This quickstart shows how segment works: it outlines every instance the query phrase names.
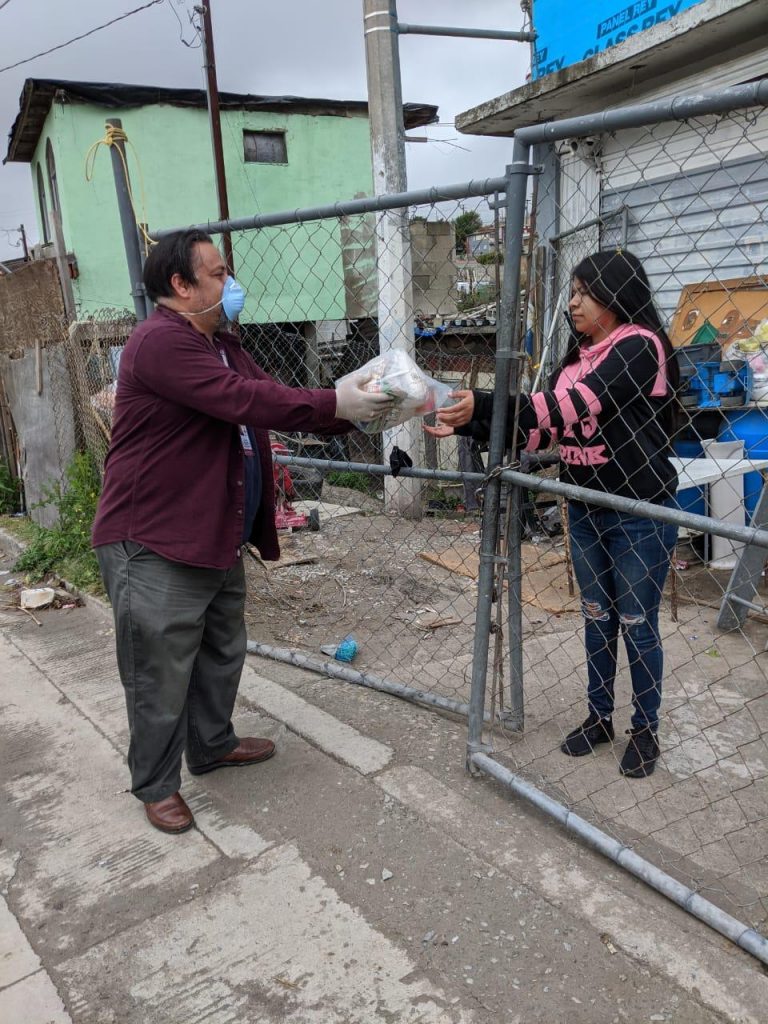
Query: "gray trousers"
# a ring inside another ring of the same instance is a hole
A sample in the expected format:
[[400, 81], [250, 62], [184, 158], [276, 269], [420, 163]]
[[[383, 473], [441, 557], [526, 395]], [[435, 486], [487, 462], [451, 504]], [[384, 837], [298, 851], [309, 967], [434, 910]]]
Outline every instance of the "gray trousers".
[[118, 668], [125, 693], [130, 733], [128, 757], [133, 794], [145, 803], [161, 800], [179, 790], [182, 753], [192, 767], [218, 760], [239, 745], [231, 721], [246, 651], [246, 633], [244, 621], [245, 577], [242, 559], [230, 570], [206, 569], [168, 561], [134, 542], [126, 541], [97, 547], [96, 554], [114, 612]]

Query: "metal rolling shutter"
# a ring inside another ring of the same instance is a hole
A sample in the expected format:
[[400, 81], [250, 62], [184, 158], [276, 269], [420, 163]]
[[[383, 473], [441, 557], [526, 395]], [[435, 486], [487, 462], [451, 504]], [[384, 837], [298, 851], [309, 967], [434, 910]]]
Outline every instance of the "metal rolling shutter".
[[674, 312], [683, 285], [768, 273], [768, 161], [765, 156], [768, 137], [768, 114], [757, 117], [741, 116], [707, 124], [657, 126], [653, 129], [620, 133], [605, 142], [600, 208], [603, 219], [601, 246], [612, 247], [621, 244], [622, 218], [609, 216], [626, 207], [626, 246], [643, 261], [661, 309], [668, 317]]

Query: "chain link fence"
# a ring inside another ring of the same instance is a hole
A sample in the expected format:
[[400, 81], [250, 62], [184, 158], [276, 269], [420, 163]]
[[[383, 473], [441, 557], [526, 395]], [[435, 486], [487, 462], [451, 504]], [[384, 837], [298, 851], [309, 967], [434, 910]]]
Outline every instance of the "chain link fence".
[[99, 473], [103, 472], [104, 461], [109, 447], [120, 357], [125, 344], [136, 323], [135, 316], [125, 309], [105, 308], [93, 312], [85, 319], [80, 319], [69, 325], [64, 342], [67, 373], [60, 375], [54, 385], [54, 402], [63, 409], [70, 400], [75, 428], [77, 449], [90, 455]]
[[[454, 388], [496, 392], [486, 439], [427, 436], [417, 421], [384, 434], [274, 435], [278, 524], [283, 530], [281, 563], [251, 563], [247, 622], [254, 652], [314, 668], [468, 716], [467, 759], [471, 769], [494, 775], [764, 960], [768, 889], [766, 613], [762, 608], [768, 503], [762, 499], [762, 470], [768, 466], [768, 335], [768, 254], [765, 90], [758, 84], [717, 94], [575, 119], [518, 131], [508, 175], [489, 181], [209, 225], [231, 235], [236, 275], [249, 294], [239, 327], [242, 344], [278, 381], [297, 386], [326, 386], [394, 344], [411, 352], [420, 369]], [[647, 449], [647, 464], [626, 466], [637, 445], [633, 416], [653, 395], [656, 379], [635, 375], [635, 394], [614, 402], [613, 423], [625, 432], [609, 459], [625, 474], [614, 491], [572, 481], [574, 424], [592, 431], [610, 393], [557, 394], [549, 382], [566, 355], [583, 286], [572, 295], [574, 267], [597, 250], [637, 255], [645, 269], [680, 368], [680, 417], [672, 433], [680, 510], [636, 502], [630, 478], [656, 468], [665, 440]], [[567, 503], [678, 526], [676, 547], [654, 568], [664, 660], [659, 767], [646, 778], [625, 778], [619, 771], [632, 714], [633, 630], [638, 624], [607, 589], [604, 611], [614, 624], [614, 637], [585, 648], [595, 608], [584, 613], [577, 580], [584, 542], [575, 553]], [[75, 332], [76, 404], [96, 452], [108, 429], [108, 398], [120, 345], [116, 333]], [[566, 756], [561, 745], [586, 715], [589, 662], [617, 656], [613, 714], [615, 738], [580, 757]], [[535, 458], [507, 444], [514, 423], [525, 437], [549, 430]], [[360, 650], [353, 665], [342, 668], [327, 655], [350, 633]], [[393, 446], [406, 450], [414, 465], [393, 478], [389, 468]]]
[[[440, 445], [417, 426], [406, 438], [355, 431], [344, 437], [274, 433], [279, 522], [293, 528], [283, 534], [281, 563], [250, 565], [249, 633], [261, 645], [290, 648], [323, 661], [322, 649], [352, 633], [360, 649], [353, 668], [459, 703], [468, 701], [479, 519], [478, 481], [463, 480], [460, 470], [483, 468], [483, 451], [468, 439]], [[283, 383], [295, 386], [326, 386], [380, 354], [379, 306], [382, 260], [381, 241], [389, 211], [358, 213], [232, 232], [235, 271], [249, 296], [239, 327], [243, 345], [261, 366]], [[412, 293], [397, 293], [410, 322], [403, 337], [420, 369], [451, 387], [493, 387], [497, 304], [503, 260], [503, 227], [493, 191], [487, 195], [410, 206], [405, 219], [412, 263]], [[426, 475], [423, 479], [386, 479], [375, 470], [387, 462], [395, 442]], [[410, 512], [399, 513], [406, 490]]]
[[[413, 353], [422, 369], [457, 388], [495, 389], [497, 368], [514, 363], [522, 386], [543, 388], [568, 346], [572, 271], [583, 258], [600, 249], [632, 252], [642, 261], [681, 365], [681, 414], [673, 438], [681, 509], [688, 514], [666, 571], [659, 626], [665, 656], [660, 766], [650, 778], [627, 779], [618, 772], [633, 709], [630, 663], [619, 650], [614, 713], [616, 740], [581, 758], [565, 756], [560, 745], [587, 714], [587, 665], [582, 609], [565, 506], [556, 483], [557, 469], [534, 463], [529, 487], [499, 487], [498, 503], [484, 513], [498, 535], [484, 580], [476, 488], [484, 489], [483, 452], [465, 439], [408, 435], [418, 476], [383, 483], [392, 440], [358, 433], [341, 440], [288, 435], [278, 471], [281, 498], [301, 514], [320, 513], [286, 538], [283, 563], [253, 566], [249, 626], [256, 650], [306, 664], [350, 632], [359, 644], [355, 681], [392, 682], [394, 691], [461, 711], [471, 704], [485, 726], [469, 754], [490, 750], [496, 760], [705, 897], [763, 931], [768, 907], [765, 714], [765, 614], [743, 604], [759, 605], [765, 549], [723, 536], [723, 525], [763, 525], [758, 510], [768, 419], [761, 404], [760, 322], [768, 317], [765, 212], [768, 178], [764, 156], [765, 114], [750, 109], [656, 122], [610, 132], [578, 131], [536, 146], [537, 173], [514, 199], [522, 205], [502, 244], [494, 193], [473, 202], [489, 259], [456, 250], [455, 226], [470, 200], [407, 204], [413, 294], [381, 278], [388, 260], [385, 210], [333, 215], [233, 232], [236, 272], [251, 297], [240, 324], [244, 343], [261, 364], [286, 384], [325, 386], [379, 352], [378, 324], [394, 310], [381, 307], [381, 294], [413, 320]], [[397, 487], [418, 487], [420, 515], [398, 514]], [[505, 306], [498, 282], [502, 268], [510, 270]], [[490, 463], [520, 464], [504, 452]]]
[[[752, 109], [708, 111], [689, 117], [645, 113], [643, 123], [601, 131], [601, 115], [521, 132], [520, 160], [531, 150], [537, 193], [531, 288], [523, 293], [522, 322], [535, 325], [534, 361], [542, 363], [541, 387], [549, 392], [538, 425], [555, 425], [562, 460], [573, 459], [573, 432], [562, 404], [579, 400], [553, 371], [562, 364], [573, 329], [584, 325], [580, 294], [572, 301], [573, 268], [596, 250], [635, 254], [642, 263], [677, 356], [681, 378], [673, 445], [680, 509], [713, 522], [683, 517], [668, 567], [649, 564], [646, 579], [638, 579], [619, 557], [606, 569], [597, 556], [611, 543], [601, 537], [585, 550], [583, 538], [566, 537], [522, 544], [519, 680], [510, 685], [524, 705], [524, 722], [495, 715], [493, 687], [486, 692], [485, 711], [495, 717], [481, 738], [495, 760], [618, 840], [617, 849], [628, 848], [765, 934], [768, 910], [767, 683], [766, 674], [765, 548], [715, 533], [725, 525], [764, 527], [768, 505], [761, 500], [768, 449], [768, 409], [765, 384], [768, 367], [768, 165], [764, 156], [768, 124], [764, 97]], [[635, 640], [636, 619], [625, 613], [627, 603], [644, 618], [641, 598], [621, 604], [622, 590], [646, 591], [652, 575], [662, 585], [659, 627], [664, 662], [659, 766], [649, 778], [624, 778], [618, 770], [629, 739], [623, 733], [637, 721], [637, 692], [645, 658]], [[613, 691], [615, 741], [597, 744], [583, 756], [567, 756], [562, 745], [588, 714], [587, 683], [591, 674], [594, 688]], [[632, 496], [637, 476], [654, 469], [656, 452], [638, 465], [635, 439], [619, 441], [609, 455], [624, 476], [614, 493]], [[601, 423], [612, 416], [630, 433], [637, 428], [637, 399], [652, 388], [627, 355], [624, 374], [635, 374], [636, 392], [612, 413], [604, 404]], [[582, 598], [571, 567], [580, 559], [590, 563], [599, 585]], [[609, 529], [597, 495], [571, 493], [601, 529]], [[636, 541], [625, 525], [623, 542], [631, 549]], [[614, 619], [612, 629], [597, 622], [603, 615]], [[614, 688], [610, 663], [619, 654]], [[599, 470], [585, 486], [599, 487]], [[514, 568], [504, 581], [515, 589]], [[590, 447], [581, 433], [581, 452]]]

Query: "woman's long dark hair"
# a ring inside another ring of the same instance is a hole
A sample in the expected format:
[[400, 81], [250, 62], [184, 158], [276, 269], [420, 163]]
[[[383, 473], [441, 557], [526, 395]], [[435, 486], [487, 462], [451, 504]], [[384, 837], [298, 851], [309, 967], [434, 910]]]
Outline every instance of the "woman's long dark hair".
[[[671, 394], [664, 411], [665, 425], [669, 433], [673, 430], [676, 417], [679, 382], [679, 367], [674, 351], [655, 304], [647, 275], [639, 259], [625, 250], [602, 250], [584, 258], [573, 270], [571, 279], [577, 279], [589, 295], [603, 306], [615, 313], [622, 324], [633, 324], [652, 331], [660, 338], [666, 357], [666, 368]], [[571, 331], [565, 355], [550, 379], [551, 387], [563, 367], [577, 360], [580, 346], [587, 340], [586, 336], [576, 331], [571, 322]]]

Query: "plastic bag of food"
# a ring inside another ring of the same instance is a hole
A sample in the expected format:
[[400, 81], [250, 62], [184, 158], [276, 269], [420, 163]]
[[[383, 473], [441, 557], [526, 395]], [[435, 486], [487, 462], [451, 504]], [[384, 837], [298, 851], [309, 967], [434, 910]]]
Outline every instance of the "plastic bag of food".
[[370, 422], [354, 424], [363, 432], [373, 434], [395, 427], [414, 417], [424, 416], [453, 403], [449, 396], [454, 387], [433, 379], [421, 370], [413, 360], [402, 349], [392, 349], [387, 352], [370, 360], [361, 367], [339, 379], [335, 384], [351, 379], [360, 382], [364, 390], [372, 393], [381, 392], [392, 396], [394, 403], [387, 411]]
[[759, 324], [751, 338], [737, 340], [728, 346], [723, 353], [723, 359], [728, 360], [745, 360], [755, 374], [768, 374], [768, 318]]
[[758, 326], [753, 337], [762, 345], [768, 345], [768, 318], [765, 318]]

